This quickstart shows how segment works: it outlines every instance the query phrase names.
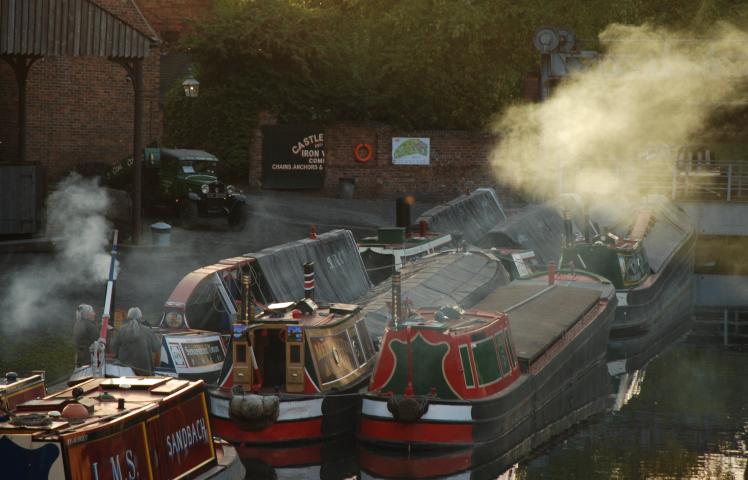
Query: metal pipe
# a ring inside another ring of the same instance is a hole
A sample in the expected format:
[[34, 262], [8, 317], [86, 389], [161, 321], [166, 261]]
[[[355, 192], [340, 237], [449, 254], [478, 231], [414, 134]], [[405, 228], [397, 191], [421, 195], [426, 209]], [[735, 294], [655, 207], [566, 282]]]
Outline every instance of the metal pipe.
[[241, 290], [242, 297], [241, 301], [242, 309], [241, 320], [244, 325], [250, 325], [253, 321], [253, 315], [251, 287], [251, 282], [249, 274], [243, 273], [241, 277], [242, 285], [242, 292]]
[[315, 285], [314, 262], [307, 262], [303, 264], [304, 277], [304, 298], [314, 300]]
[[144, 86], [143, 63], [143, 59], [134, 59], [132, 63], [132, 68], [133, 72], [132, 79], [134, 91], [134, 125], [133, 148], [133, 210], [132, 215], [133, 231], [132, 236], [133, 244], [140, 244], [141, 226], [142, 184], [142, 168], [143, 146], [142, 124], [144, 104]]
[[401, 275], [399, 271], [395, 271], [392, 276], [392, 316], [394, 329], [397, 330], [402, 319], [401, 290]]

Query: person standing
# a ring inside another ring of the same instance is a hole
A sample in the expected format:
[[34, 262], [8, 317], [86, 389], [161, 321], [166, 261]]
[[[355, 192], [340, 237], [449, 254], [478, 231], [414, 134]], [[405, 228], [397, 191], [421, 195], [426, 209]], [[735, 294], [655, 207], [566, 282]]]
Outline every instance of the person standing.
[[161, 338], [147, 324], [143, 323], [142, 311], [137, 307], [133, 307], [128, 310], [125, 324], [118, 329], [110, 345], [111, 351], [123, 365], [131, 367], [136, 375], [154, 375], [154, 367], [161, 349]]
[[76, 358], [75, 363], [76, 367], [90, 364], [91, 355], [89, 350], [92, 343], [99, 338], [99, 329], [95, 317], [95, 313], [93, 307], [87, 304], [80, 304], [76, 310], [76, 318], [73, 329], [73, 333], [76, 352]]

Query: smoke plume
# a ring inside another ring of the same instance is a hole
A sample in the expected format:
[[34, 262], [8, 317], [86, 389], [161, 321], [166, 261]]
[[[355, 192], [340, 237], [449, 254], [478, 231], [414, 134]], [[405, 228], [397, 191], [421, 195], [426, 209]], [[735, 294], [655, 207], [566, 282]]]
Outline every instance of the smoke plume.
[[[599, 36], [604, 53], [600, 58], [562, 82], [546, 102], [520, 105], [508, 109], [494, 126], [501, 139], [491, 155], [491, 163], [498, 181], [530, 194], [544, 197], [555, 192], [573, 192], [589, 198], [620, 192], [625, 194], [659, 192], [671, 181], [675, 157], [674, 151], [681, 145], [693, 143], [694, 136], [705, 130], [712, 114], [744, 101], [745, 68], [748, 64], [747, 33], [729, 24], [721, 23], [711, 28], [708, 39], [647, 25], [639, 26], [610, 25]], [[644, 153], [656, 145], [664, 154], [647, 157]]]
[[84, 290], [103, 286], [108, 277], [109, 257], [106, 252], [111, 229], [105, 217], [110, 201], [106, 190], [100, 187], [97, 179], [85, 179], [76, 174], [72, 174], [61, 182], [47, 200], [47, 234], [54, 240], [56, 252], [51, 259], [44, 261], [38, 260], [22, 267], [5, 277], [6, 286], [0, 293], [0, 303], [6, 315], [2, 327], [8, 331], [35, 325], [47, 325], [52, 320], [62, 317], [73, 318], [76, 305], [83, 299], [72, 298]]

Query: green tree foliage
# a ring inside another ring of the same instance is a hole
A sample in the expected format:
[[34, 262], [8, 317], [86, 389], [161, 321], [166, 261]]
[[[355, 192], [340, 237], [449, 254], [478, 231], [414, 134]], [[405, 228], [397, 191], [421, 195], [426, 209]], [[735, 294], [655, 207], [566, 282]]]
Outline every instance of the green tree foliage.
[[532, 44], [534, 30], [543, 25], [566, 26], [574, 30], [583, 48], [597, 49], [596, 35], [610, 23], [651, 23], [696, 30], [720, 18], [744, 18], [744, 8], [729, 0], [613, 0], [549, 2], [545, 0], [280, 0], [218, 0], [213, 18], [198, 25], [196, 34], [188, 43], [198, 67], [197, 75], [201, 83], [201, 97], [186, 100], [176, 86], [166, 101], [167, 143], [206, 148], [230, 162], [244, 162], [258, 111], [271, 111], [283, 122], [332, 121], [380, 121], [405, 128], [476, 129], [484, 128], [499, 111], [519, 99], [521, 79], [526, 72], [537, 68], [538, 56]]

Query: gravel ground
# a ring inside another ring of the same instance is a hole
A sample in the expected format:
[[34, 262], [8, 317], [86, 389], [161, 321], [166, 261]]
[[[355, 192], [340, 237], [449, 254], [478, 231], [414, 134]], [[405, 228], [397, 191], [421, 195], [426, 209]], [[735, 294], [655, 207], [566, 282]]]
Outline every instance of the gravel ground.
[[[222, 220], [204, 220], [192, 231], [173, 226], [170, 248], [151, 246], [150, 232], [145, 232], [140, 246], [123, 244], [120, 249], [120, 272], [117, 284], [116, 299], [118, 308], [141, 306], [148, 321], [156, 321], [164, 301], [181, 278], [194, 269], [220, 260], [306, 237], [309, 233], [311, 225], [315, 225], [319, 234], [337, 228], [349, 228], [357, 238], [375, 234], [378, 227], [395, 224], [395, 202], [391, 200], [338, 199], [309, 196], [297, 193], [262, 192], [248, 195], [248, 222], [243, 232], [230, 231]], [[80, 303], [92, 303], [99, 316], [103, 303], [104, 285], [93, 284], [87, 287], [61, 288], [53, 292], [33, 309], [35, 313], [33, 324], [18, 328], [16, 320], [6, 313], [0, 313], [0, 373], [10, 370], [22, 372], [45, 368], [52, 379], [65, 376], [72, 368], [73, 354], [71, 334], [75, 307]], [[56, 253], [0, 253], [0, 291], [7, 288], [33, 265], [46, 265], [56, 261]], [[411, 211], [413, 219], [434, 204], [416, 203]], [[161, 220], [171, 223], [170, 219], [150, 216], [142, 221], [145, 226]], [[47, 278], [38, 278], [38, 282], [47, 282]]]

